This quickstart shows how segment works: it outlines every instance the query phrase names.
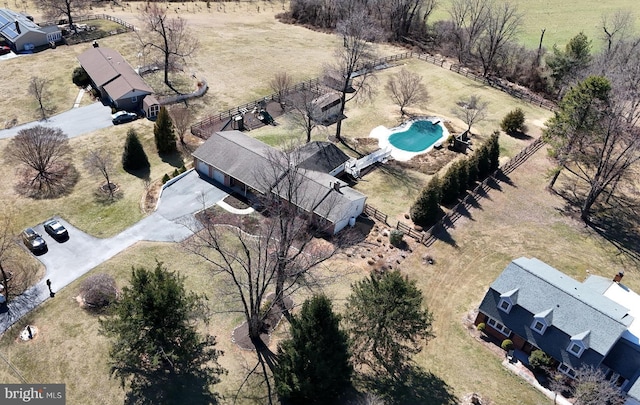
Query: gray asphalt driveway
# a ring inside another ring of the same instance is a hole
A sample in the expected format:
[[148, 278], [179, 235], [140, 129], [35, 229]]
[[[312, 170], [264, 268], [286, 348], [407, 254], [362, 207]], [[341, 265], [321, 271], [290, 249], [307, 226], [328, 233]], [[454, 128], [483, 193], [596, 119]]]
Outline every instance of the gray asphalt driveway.
[[49, 292], [45, 280], [50, 279], [53, 292], [58, 291], [98, 265], [114, 256], [139, 241], [157, 241], [176, 242], [184, 240], [191, 235], [193, 226], [185, 226], [194, 223], [194, 214], [202, 209], [213, 205], [225, 198], [227, 193], [199, 176], [193, 169], [163, 190], [157, 210], [136, 224], [114, 237], [105, 239], [96, 238], [81, 231], [61, 218], [56, 218], [69, 230], [69, 240], [59, 243], [44, 232], [42, 223], [34, 227], [44, 238], [49, 248], [48, 252], [37, 257], [46, 267], [45, 277], [19, 297], [12, 299], [9, 305], [0, 307], [0, 334], [27, 313], [49, 297]]
[[22, 129], [30, 128], [37, 125], [41, 125], [47, 127], [56, 127], [60, 129], [71, 138], [75, 137], [97, 130], [108, 127], [113, 125], [111, 118], [111, 108], [103, 105], [100, 101], [87, 106], [72, 109], [44, 120], [32, 122], [0, 131], [0, 139], [9, 138], [14, 136]]

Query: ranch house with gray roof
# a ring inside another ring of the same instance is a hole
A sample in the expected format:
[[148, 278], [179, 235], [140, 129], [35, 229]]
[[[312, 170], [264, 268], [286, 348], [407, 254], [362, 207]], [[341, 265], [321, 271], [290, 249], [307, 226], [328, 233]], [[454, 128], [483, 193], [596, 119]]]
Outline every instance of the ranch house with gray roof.
[[280, 161], [283, 156], [278, 150], [267, 145], [236, 130], [214, 133], [198, 148], [192, 154], [196, 170], [202, 175], [212, 179], [246, 196], [252, 194], [263, 195], [274, 194], [312, 215], [318, 222], [322, 222], [326, 232], [333, 234], [337, 233], [363, 212], [366, 200], [366, 196], [350, 187], [344, 182], [331, 175], [350, 158], [340, 151], [322, 143], [313, 143], [302, 146], [290, 155], [290, 161]]
[[629, 396], [628, 404], [638, 405], [640, 398], [635, 396], [640, 388], [638, 380], [640, 373], [640, 324], [633, 308], [640, 304], [640, 297], [619, 283], [623, 274], [618, 274], [613, 280], [591, 275], [583, 284], [535, 258], [520, 258], [511, 262], [489, 288], [480, 305], [475, 324], [486, 323], [485, 332], [499, 339], [511, 339], [515, 348], [529, 354], [538, 348], [551, 356], [557, 364], [558, 370], [573, 379], [576, 370], [585, 365], [602, 368], [607, 376], [618, 383]]

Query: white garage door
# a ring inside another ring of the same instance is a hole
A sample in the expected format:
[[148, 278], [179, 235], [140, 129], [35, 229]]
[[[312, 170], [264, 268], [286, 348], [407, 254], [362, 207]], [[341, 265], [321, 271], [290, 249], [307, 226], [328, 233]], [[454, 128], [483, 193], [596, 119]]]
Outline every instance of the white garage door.
[[224, 184], [224, 175], [223, 173], [216, 170], [214, 170], [213, 173], [213, 179], [222, 184]]
[[198, 160], [197, 165], [197, 171], [206, 176], [209, 176], [209, 166], [205, 163], [201, 161]]

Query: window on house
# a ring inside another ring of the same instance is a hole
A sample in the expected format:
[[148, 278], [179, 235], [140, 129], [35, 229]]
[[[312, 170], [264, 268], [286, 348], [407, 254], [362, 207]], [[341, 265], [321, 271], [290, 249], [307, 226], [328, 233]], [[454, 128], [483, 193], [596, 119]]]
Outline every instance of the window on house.
[[512, 307], [512, 305], [507, 299], [503, 298], [502, 298], [499, 303], [499, 309], [507, 313], [509, 313]]
[[531, 325], [531, 329], [532, 329], [541, 334], [545, 334], [544, 333], [547, 327], [546, 323], [538, 319], [534, 319], [532, 324]]
[[558, 371], [568, 376], [573, 379], [576, 377], [576, 372], [570, 367], [564, 363], [561, 363], [558, 367]]
[[487, 322], [492, 328], [498, 331], [502, 334], [508, 337], [511, 333], [511, 330], [505, 326], [501, 323], [492, 318], [489, 318]]
[[577, 357], [580, 357], [584, 350], [584, 347], [580, 344], [576, 342], [571, 342], [567, 350], [572, 354]]

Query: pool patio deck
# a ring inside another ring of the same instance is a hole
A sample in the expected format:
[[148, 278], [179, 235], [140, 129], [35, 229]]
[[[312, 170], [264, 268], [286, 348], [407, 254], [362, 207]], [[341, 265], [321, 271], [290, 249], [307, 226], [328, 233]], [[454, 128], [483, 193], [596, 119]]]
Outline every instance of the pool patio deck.
[[[392, 158], [399, 161], [407, 161], [418, 155], [427, 153], [434, 148], [444, 144], [449, 137], [449, 132], [444, 123], [444, 119], [439, 117], [418, 117], [405, 122], [399, 126], [391, 129], [381, 125], [372, 129], [369, 135], [370, 138], [378, 138], [378, 146], [382, 149], [390, 149]], [[437, 120], [442, 129], [442, 136], [430, 146], [423, 150], [417, 152], [407, 151], [396, 147], [390, 143], [389, 136], [395, 133], [406, 129], [414, 122], [419, 120], [426, 120], [435, 123]]]

